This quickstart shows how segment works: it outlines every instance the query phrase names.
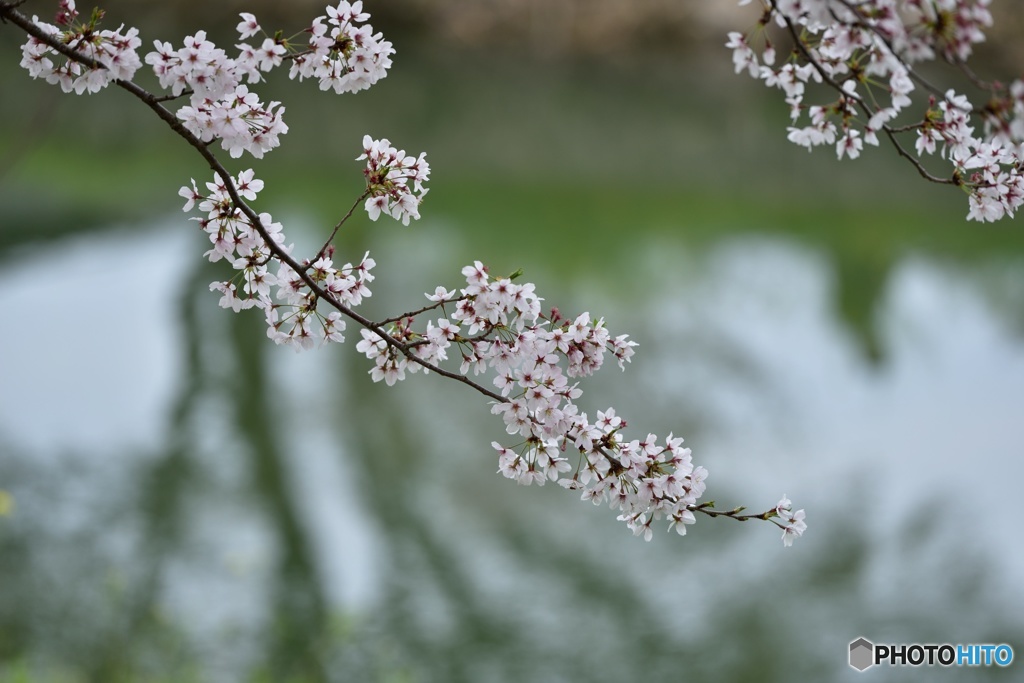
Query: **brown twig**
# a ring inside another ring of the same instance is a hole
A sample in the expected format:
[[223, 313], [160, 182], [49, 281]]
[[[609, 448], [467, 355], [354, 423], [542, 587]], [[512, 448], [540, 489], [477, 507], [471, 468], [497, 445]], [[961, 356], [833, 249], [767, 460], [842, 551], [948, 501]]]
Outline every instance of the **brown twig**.
[[448, 303], [456, 303], [468, 297], [464, 296], [455, 299], [440, 301], [434, 303], [412, 311], [393, 317], [385, 319], [377, 323], [380, 327], [409, 318], [413, 318], [421, 314], [440, 307]]
[[770, 521], [781, 528], [786, 528], [775, 519], [779, 515], [774, 508], [765, 512], [756, 514], [740, 514], [747, 508], [743, 507], [738, 507], [731, 510], [714, 510], [715, 501], [708, 501], [708, 502], [687, 506], [687, 509], [693, 512], [698, 512], [713, 518], [718, 517], [724, 517], [743, 522], [754, 519], [765, 521]]
[[194, 92], [191, 90], [186, 90], [181, 93], [177, 95], [169, 94], [171, 95], [160, 96], [155, 98], [155, 101], [161, 103], [174, 100], [183, 97], [191, 96]]
[[355, 210], [370, 194], [370, 190], [368, 188], [355, 202], [343, 218], [334, 226], [333, 230], [321, 249], [314, 258], [310, 260], [311, 264], [324, 256], [334, 239], [338, 231], [342, 226], [352, 215]]

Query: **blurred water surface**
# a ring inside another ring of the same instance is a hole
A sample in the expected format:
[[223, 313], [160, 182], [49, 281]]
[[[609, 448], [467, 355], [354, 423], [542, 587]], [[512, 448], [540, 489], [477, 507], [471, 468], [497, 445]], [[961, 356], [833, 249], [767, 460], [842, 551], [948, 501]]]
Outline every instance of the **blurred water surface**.
[[[364, 130], [428, 154], [436, 169], [423, 220], [412, 228], [355, 218], [338, 245], [352, 259], [369, 249], [380, 266], [368, 312], [374, 319], [421, 305], [420, 292], [459, 284], [458, 268], [477, 257], [501, 273], [522, 267], [548, 302], [567, 312], [590, 311], [641, 343], [633, 366], [588, 380], [585, 406], [591, 412], [614, 404], [638, 433], [681, 434], [711, 473], [708, 496], [723, 506], [771, 507], [784, 492], [808, 511], [809, 532], [787, 550], [771, 526], [701, 519], [685, 539], [661, 533], [649, 544], [632, 537], [610, 510], [593, 508], [557, 487], [515, 487], [498, 476], [489, 442], [504, 433], [483, 402], [441, 378], [416, 376], [394, 389], [372, 384], [352, 343], [299, 355], [268, 343], [259, 314], [221, 312], [206, 286], [223, 271], [202, 261], [203, 239], [177, 210], [176, 186], [207, 172], [154, 123], [128, 116], [117, 92], [70, 101], [8, 69], [0, 74], [23, 98], [0, 106], [31, 142], [5, 132], [0, 245], [0, 487], [9, 500], [0, 519], [0, 681], [499, 681], [854, 680], [845, 658], [848, 641], [1022, 643], [1024, 553], [1015, 519], [1021, 477], [1024, 273], [1019, 225], [967, 226], [964, 199], [924, 185], [883, 151], [850, 165], [784, 146], [785, 111], [669, 64], [537, 63], [425, 53], [411, 53], [381, 87], [341, 103], [278, 84], [294, 130], [257, 173], [269, 183], [258, 208], [273, 212], [305, 254], [358, 193], [357, 145]], [[956, 680], [1014, 680], [1019, 663], [1007, 670], [958, 670]], [[892, 670], [886, 680], [931, 680], [934, 671]]]

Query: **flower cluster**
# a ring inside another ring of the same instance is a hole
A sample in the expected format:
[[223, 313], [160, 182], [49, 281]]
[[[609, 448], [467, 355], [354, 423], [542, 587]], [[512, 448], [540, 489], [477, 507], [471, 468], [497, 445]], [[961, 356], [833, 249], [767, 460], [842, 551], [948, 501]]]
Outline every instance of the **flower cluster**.
[[[240, 54], [234, 58], [208, 40], [203, 30], [186, 38], [183, 47], [176, 49], [169, 43], [155, 42], [156, 50], [146, 56], [163, 86], [176, 95], [191, 91], [190, 104], [178, 109], [177, 116], [191, 132], [205, 142], [220, 138], [222, 147], [237, 159], [245, 150], [257, 158], [279, 145], [279, 137], [289, 130], [281, 119], [285, 109], [274, 102], [264, 106], [242, 81], [250, 85], [262, 81], [263, 75], [291, 59], [290, 78], [318, 77], [322, 91], [332, 87], [337, 93], [358, 91], [369, 87], [386, 76], [394, 49], [380, 34], [374, 34], [370, 25], [357, 26], [369, 18], [360, 1], [353, 4], [343, 1], [335, 7], [326, 7], [327, 15], [316, 18], [307, 32], [311, 34], [308, 49], [299, 49], [286, 39], [265, 37], [259, 48], [244, 42], [237, 45]], [[237, 30], [243, 41], [263, 32], [256, 16], [243, 12]]]
[[328, 7], [326, 19], [322, 16], [315, 19], [310, 29], [309, 50], [293, 56], [290, 78], [317, 78], [321, 90], [333, 89], [335, 93], [357, 92], [368, 88], [387, 75], [387, 70], [392, 66], [391, 55], [395, 53], [392, 44], [384, 39], [381, 33], [374, 33], [371, 25], [365, 23], [370, 17], [369, 13], [362, 12], [362, 1], [351, 3], [342, 1], [336, 8]]
[[[316, 309], [320, 295], [311, 289], [301, 275], [282, 263], [276, 276], [278, 286], [277, 297], [286, 303], [266, 304], [267, 335], [278, 344], [287, 344], [298, 350], [310, 349], [318, 342], [343, 342], [346, 325], [341, 313], [337, 309], [324, 314]], [[376, 264], [367, 252], [357, 266], [347, 262], [340, 268], [335, 267], [331, 258], [322, 256], [306, 266], [306, 270], [315, 282], [337, 302], [349, 308], [357, 307], [365, 297], [372, 296], [367, 284], [375, 278], [370, 272]]]
[[[972, 106], [966, 97], [955, 92], [932, 93], [924, 119], [896, 127], [892, 124], [912, 104], [915, 85], [914, 63], [939, 56], [958, 65], [972, 53], [973, 45], [984, 40], [984, 29], [992, 24], [988, 0], [866, 0], [854, 3], [843, 0], [765, 0], [766, 11], [752, 34], [730, 33], [726, 46], [732, 49], [735, 68], [783, 92], [794, 125], [788, 128], [788, 140], [808, 148], [833, 144], [838, 157], [858, 158], [865, 144], [877, 146], [882, 132], [898, 145], [896, 133], [915, 132], [917, 155], [938, 153], [953, 166], [950, 180], [932, 179], [961, 186], [969, 193], [969, 220], [992, 221], [1012, 214], [1024, 201], [1024, 179], [1020, 173], [1024, 159], [1024, 84], [1020, 80], [1007, 87], [989, 83], [991, 103], [983, 110]], [[776, 51], [768, 28], [773, 23], [785, 31], [795, 47], [784, 64], [776, 66]], [[806, 104], [807, 88], [816, 83], [831, 89], [833, 98], [819, 104]], [[970, 115], [984, 110], [984, 132], [977, 136]], [[805, 111], [808, 119], [805, 125], [799, 125]], [[760, 54], [753, 47], [759, 40]]]
[[259, 81], [259, 66], [267, 70], [281, 63], [280, 58], [249, 61], [245, 48], [237, 60], [228, 56], [226, 52], [207, 39], [205, 31], [185, 38], [183, 46], [176, 49], [168, 42], [154, 41], [155, 50], [145, 56], [146, 62], [152, 66], [161, 86], [176, 96], [190, 93], [190, 104], [180, 107], [176, 114], [188, 130], [205, 143], [220, 139], [222, 148], [238, 159], [245, 150], [258, 158], [279, 145], [279, 139], [288, 129], [282, 118], [285, 109], [274, 102], [266, 106], [240, 81], [247, 76], [250, 84]]
[[95, 10], [88, 24], [79, 21], [75, 0], [61, 0], [56, 18], [57, 25], [48, 24], [33, 16], [33, 22], [47, 34], [98, 66], [90, 67], [68, 58], [43, 41], [31, 36], [23, 46], [21, 65], [34, 78], [42, 78], [52, 84], [59, 84], [64, 92], [95, 93], [115, 80], [131, 80], [141, 63], [136, 50], [141, 44], [137, 29], [131, 28], [122, 33], [124, 26], [116, 30], [96, 30], [103, 13]]
[[[187, 200], [182, 211], [189, 212], [197, 207], [205, 216], [192, 218], [209, 237], [213, 247], [204, 254], [212, 263], [226, 259], [239, 272], [232, 281], [211, 283], [211, 290], [222, 292], [220, 306], [238, 311], [254, 307], [267, 308], [270, 289], [278, 280], [267, 269], [273, 254], [262, 235], [234, 202], [223, 181], [216, 177], [213, 182], [206, 183], [207, 194], [200, 192], [193, 178], [190, 186], [182, 187], [178, 194]], [[263, 181], [255, 178], [253, 170], [249, 169], [230, 180], [240, 196], [252, 202], [263, 188]], [[274, 242], [279, 245], [284, 241], [281, 224], [273, 221], [271, 214], [264, 213], [259, 216], [261, 225]], [[243, 286], [240, 291], [235, 281]], [[289, 252], [291, 247], [282, 247]]]
[[[387, 139], [375, 140], [366, 134], [363, 139], [363, 153], [355, 160], [366, 160], [367, 164], [364, 173], [367, 184], [365, 209], [372, 220], [376, 221], [381, 214], [388, 215], [408, 226], [410, 218], [419, 219], [419, 206], [427, 191], [423, 184], [429, 177], [430, 168], [425, 159], [425, 153], [421, 153], [419, 157], [407, 156], [404, 151], [395, 149]], [[412, 188], [408, 187], [411, 180]]]
[[[612, 407], [598, 412], [593, 422], [578, 406], [582, 392], [576, 379], [596, 373], [609, 353], [622, 369], [632, 357], [635, 344], [625, 335], [612, 337], [601, 320], [584, 313], [573, 319], [563, 318], [555, 308], [545, 316], [533, 284], [516, 284], [512, 277], [492, 278], [480, 261], [461, 270], [467, 284], [459, 293], [439, 287], [426, 297], [433, 303], [417, 314], [438, 309], [446, 315], [429, 321], [421, 331], [414, 330], [412, 316], [398, 319], [388, 333], [401, 345], [388, 344], [377, 333], [364, 329], [357, 349], [373, 361], [372, 379], [392, 385], [424, 366], [402, 353], [403, 346], [422, 362], [435, 366], [447, 359], [453, 346], [459, 347], [462, 375], [490, 374], [496, 392], [492, 413], [502, 417], [507, 433], [519, 439], [511, 448], [494, 442], [500, 474], [525, 485], [556, 481], [567, 489], [582, 491], [583, 500], [609, 504], [635, 533], [651, 539], [653, 521], [663, 519], [681, 535], [695, 519], [693, 510], [705, 488], [706, 469], [692, 464], [690, 449], [682, 447], [683, 439], [670, 435], [661, 441], [652, 433], [641, 439], [629, 439], [622, 434], [627, 424]], [[576, 454], [575, 466], [568, 454]]]
[[[366, 254], [357, 266], [347, 262], [341, 269], [335, 267], [330, 256], [323, 255], [311, 262], [304, 263], [306, 276], [320, 288], [321, 292], [314, 291], [306, 280], [290, 266], [276, 258], [279, 252], [290, 255], [292, 247], [285, 244], [281, 225], [268, 213], [259, 214], [260, 231], [235, 203], [224, 183], [217, 179], [206, 184], [207, 194], [200, 192], [194, 180], [178, 192], [186, 201], [183, 210], [188, 212], [196, 208], [207, 215], [193, 218], [209, 237], [213, 247], [204, 254], [212, 261], [228, 260], [236, 272], [231, 280], [211, 282], [210, 289], [221, 293], [220, 306], [236, 311], [255, 307], [265, 310], [269, 337], [279, 344], [288, 344], [297, 350], [310, 349], [316, 342], [344, 342], [345, 322], [337, 309], [325, 315], [317, 308], [322, 292], [344, 306], [355, 307], [372, 294], [366, 284], [375, 278], [370, 272], [376, 263]], [[263, 188], [263, 182], [255, 178], [251, 169], [230, 180], [241, 198], [252, 202]], [[277, 304], [271, 298], [271, 288], [276, 286]], [[272, 264], [278, 265], [276, 273], [269, 272]], [[264, 233], [273, 243], [272, 247], [264, 237]]]
[[262, 158], [266, 152], [280, 145], [280, 136], [288, 131], [288, 127], [283, 121], [284, 106], [279, 108], [277, 101], [264, 106], [256, 94], [249, 91], [247, 85], [238, 85], [234, 90], [215, 100], [206, 99], [180, 108], [177, 114], [187, 129], [204, 142], [220, 139], [222, 148], [229, 152], [231, 158], [239, 158], [245, 150], [257, 158]]
[[[338, 93], [365, 90], [387, 75], [394, 47], [366, 23], [370, 15], [362, 10], [362, 2], [341, 2], [335, 7], [326, 7], [327, 15], [316, 18], [306, 32], [310, 34], [308, 48], [295, 47], [287, 39], [266, 37], [258, 47], [245, 43], [238, 44], [239, 54], [234, 58], [207, 38], [205, 30], [186, 37], [180, 48], [168, 42], [154, 41], [155, 49], [143, 58], [153, 69], [161, 86], [175, 96], [189, 95], [189, 102], [175, 112], [186, 128], [205, 144], [218, 139], [222, 147], [235, 159], [248, 152], [258, 159], [280, 144], [280, 137], [289, 130], [283, 119], [284, 108], [274, 101], [265, 105], [248, 86], [262, 81], [263, 74], [291, 59], [290, 78], [318, 78], [322, 90], [332, 89]], [[22, 66], [34, 77], [60, 84], [66, 92], [95, 92], [116, 79], [130, 80], [142, 63], [135, 50], [141, 45], [137, 29], [112, 31], [96, 29], [103, 12], [96, 11], [88, 23], [79, 22], [74, 0], [61, 0], [56, 26], [32, 18], [34, 23], [46, 33], [97, 64], [92, 68], [60, 54], [44, 41], [30, 36], [23, 48]], [[243, 41], [263, 32], [254, 15], [243, 12], [237, 29]], [[398, 216], [409, 213], [406, 199]]]
[[794, 512], [792, 509], [792, 502], [784, 495], [777, 505], [774, 511], [774, 516], [778, 517], [783, 523], [782, 525], [783, 530], [782, 539], [786, 546], [791, 546], [795, 538], [802, 536], [807, 527], [805, 520], [805, 511], [802, 509]]

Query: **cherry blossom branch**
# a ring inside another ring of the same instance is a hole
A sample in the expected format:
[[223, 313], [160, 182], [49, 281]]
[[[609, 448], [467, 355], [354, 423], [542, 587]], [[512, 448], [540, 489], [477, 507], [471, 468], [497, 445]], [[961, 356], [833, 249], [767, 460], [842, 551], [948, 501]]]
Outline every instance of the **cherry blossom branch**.
[[[955, 58], [943, 52], [942, 56], [946, 63], [955, 67], [965, 75], [972, 84], [979, 89], [996, 93], [999, 89], [999, 85], [982, 80], [970, 67], [964, 59]], [[897, 55], [897, 50], [890, 37], [882, 32], [874, 25], [864, 19], [857, 6], [847, 0], [837, 0], [856, 16], [860, 17], [856, 25], [863, 29], [872, 33], [882, 41], [892, 54]], [[901, 63], [908, 73], [909, 77], [919, 84], [936, 97], [943, 97], [943, 90], [938, 86], [933, 84], [908, 62], [901, 59]], [[920, 127], [920, 125], [902, 127], [898, 129], [888, 127], [891, 132], [906, 132]], [[934, 182], [944, 182], [925, 173], [925, 178]], [[838, 22], [842, 21], [833, 11], [833, 18]], [[975, 108], [973, 113], [981, 113], [983, 109]], [[918, 164], [918, 170], [922, 169]]]
[[23, 4], [28, 0], [18, 0], [14, 2], [0, 1], [0, 16], [5, 22], [9, 21], [16, 25], [30, 35], [45, 43], [68, 58], [79, 62], [91, 68], [106, 68], [98, 62], [72, 49], [63, 43], [53, 40], [49, 35], [45, 33], [33, 22], [15, 9]]
[[[870, 119], [872, 112], [862, 97], [845, 91], [842, 85], [832, 78], [810, 51], [789, 17], [784, 16], [784, 21], [787, 29], [801, 54], [815, 69], [820, 78], [843, 96], [856, 102], [861, 108], [866, 117]], [[933, 175], [915, 158], [906, 150], [895, 135], [896, 131], [886, 123], [881, 128], [899, 155], [910, 162], [924, 179], [941, 184], [960, 184], [956, 176], [950, 179], [942, 178]], [[775, 7], [775, 0], [770, 0], [773, 7]], [[911, 129], [920, 127], [914, 124]]]
[[[897, 54], [890, 38], [865, 19], [857, 6], [847, 0], [838, 0], [841, 5], [847, 8], [849, 12], [858, 18], [856, 25], [864, 30], [869, 31], [880, 39], [892, 53]], [[935, 96], [941, 96], [943, 91], [937, 86], [933, 84], [905, 61], [901, 60], [911, 78]], [[832, 16], [837, 24], [841, 24], [842, 20], [833, 10]], [[775, 0], [771, 0], [774, 7]]]
[[[747, 35], [733, 31], [726, 46], [733, 50], [734, 68], [784, 92], [794, 125], [806, 111], [811, 125], [788, 127], [789, 140], [808, 149], [834, 143], [838, 159], [858, 157], [866, 144], [878, 146], [880, 132], [923, 179], [939, 184], [959, 186], [968, 194], [968, 220], [991, 221], [1013, 216], [1024, 200], [1024, 79], [1005, 85], [980, 79], [966, 63], [974, 44], [984, 40], [984, 29], [992, 24], [988, 0], [943, 0], [939, 2], [912, 0], [762, 0], [763, 12], [752, 35], [765, 38], [760, 54], [754, 50]], [[913, 64], [938, 56], [964, 74], [972, 84], [991, 96], [980, 108], [950, 88], [944, 92], [916, 69]], [[793, 40], [795, 48], [784, 66], [774, 67], [776, 54], [765, 28], [774, 21]], [[916, 85], [929, 95], [925, 117], [911, 124], [895, 122], [911, 106]], [[840, 94], [838, 100], [821, 105], [805, 105], [806, 89], [814, 81]], [[922, 162], [923, 155], [938, 155], [952, 165], [949, 178], [934, 174]], [[898, 136], [910, 133], [916, 134], [914, 154]], [[983, 130], [977, 131], [970, 119], [973, 114], [983, 117]]]
[[[827, 72], [819, 61], [813, 56], [791, 20], [788, 16], [783, 15], [785, 26], [793, 39], [797, 48], [809, 64], [813, 66], [819, 77], [827, 84], [841, 94], [841, 97], [847, 98], [857, 103], [866, 117], [870, 119], [873, 114], [863, 98], [858, 95], [848, 92]], [[915, 158], [904, 148], [897, 138], [893, 129], [887, 124], [882, 124], [881, 129], [886, 135], [900, 156], [909, 161], [924, 179], [940, 184], [960, 184], [958, 177], [948, 178], [941, 178], [933, 175]], [[775, 8], [775, 0], [770, 0], [771, 5]]]
[[[257, 84], [265, 73], [289, 60], [291, 77], [319, 79], [321, 89], [356, 93], [387, 75], [392, 45], [369, 27], [361, 2], [341, 1], [308, 28], [310, 49], [289, 55], [290, 41], [267, 37], [258, 48], [243, 42], [238, 59], [231, 59], [200, 32], [186, 38], [183, 49], [161, 42], [145, 58], [171, 96], [157, 96], [132, 81], [141, 63], [135, 50], [141, 43], [136, 29], [96, 30], [103, 12], [95, 10], [89, 23], [78, 23], [74, 0], [61, 0], [55, 26], [25, 18], [9, 3], [0, 2], [0, 18], [9, 19], [29, 34], [21, 63], [32, 75], [78, 93], [95, 92], [112, 83], [137, 97], [201, 155], [215, 175], [202, 192], [193, 180], [179, 191], [188, 212], [197, 206], [206, 217], [194, 218], [211, 239], [210, 260], [228, 259], [236, 272], [230, 281], [211, 283], [211, 289], [222, 292], [221, 306], [237, 311], [254, 307], [264, 310], [271, 339], [299, 350], [321, 343], [344, 341], [345, 319], [359, 324], [362, 339], [355, 348], [372, 361], [371, 378], [392, 385], [413, 371], [433, 372], [466, 385], [492, 401], [491, 412], [502, 417], [508, 434], [523, 438], [513, 450], [494, 442], [500, 473], [525, 485], [554, 481], [596, 503], [607, 502], [634, 533], [650, 541], [652, 522], [663, 519], [682, 536], [698, 511], [706, 516], [769, 520], [781, 528], [787, 546], [807, 528], [803, 515], [784, 497], [771, 512], [745, 516], [740, 509], [721, 511], [697, 502], [705, 489], [706, 469], [693, 465], [690, 451], [677, 436], [628, 440], [622, 433], [627, 424], [609, 407], [592, 422], [576, 403], [583, 391], [569, 381], [596, 373], [610, 354], [624, 370], [636, 344], [623, 335], [612, 338], [601, 319], [584, 313], [570, 321], [553, 308], [550, 317], [543, 317], [534, 285], [513, 283], [522, 271], [494, 279], [479, 261], [462, 269], [467, 284], [458, 295], [440, 286], [428, 297], [433, 303], [399, 317], [375, 323], [353, 310], [368, 295], [374, 262], [367, 254], [358, 265], [333, 266], [333, 240], [362, 202], [371, 221], [383, 214], [407, 223], [418, 216], [430, 170], [424, 154], [415, 157], [393, 147], [387, 139], [362, 138], [367, 188], [337, 224], [313, 260], [294, 258], [280, 227], [268, 212], [257, 214], [249, 203], [264, 186], [250, 168], [233, 178], [211, 148], [215, 140], [235, 159], [247, 152], [258, 158], [279, 145], [279, 136], [288, 131], [276, 102], [265, 107], [240, 79]], [[254, 16], [243, 12], [237, 30], [243, 40], [263, 32]], [[418, 316], [453, 305], [450, 317], [426, 321], [424, 329], [414, 329]], [[453, 344], [463, 353], [460, 373], [441, 366]], [[494, 390], [468, 377], [491, 370]], [[185, 96], [189, 102], [173, 114], [163, 103]], [[578, 453], [579, 463], [571, 477], [560, 476], [572, 469], [565, 453]], [[276, 304], [269, 293], [272, 285], [278, 286]], [[331, 311], [325, 315], [317, 307], [322, 300]], [[271, 261], [279, 266], [276, 275], [267, 270]], [[66, 64], [52, 61], [58, 54], [67, 58]]]
[[[321, 287], [306, 272], [306, 268], [295, 260], [274, 241], [261, 221], [259, 216], [240, 196], [230, 174], [205, 143], [192, 134], [173, 114], [161, 105], [161, 99], [131, 81], [116, 79], [113, 83], [135, 96], [153, 111], [177, 134], [198, 152], [220, 179], [232, 202], [246, 217], [252, 226], [264, 240], [275, 258], [288, 265], [303, 281], [317, 297], [363, 327], [379, 336], [386, 343], [405, 355], [413, 362], [444, 377], [466, 384], [488, 398], [501, 401], [506, 399], [465, 377], [424, 361], [412, 354], [410, 346], [395, 339], [385, 331], [383, 327], [366, 318], [338, 301]], [[0, 3], [0, 14], [30, 35], [69, 58], [93, 69], [107, 68], [102, 63], [82, 55], [39, 29], [34, 23], [15, 9], [16, 4]], [[336, 227], [340, 226], [351, 214], [351, 210]]]

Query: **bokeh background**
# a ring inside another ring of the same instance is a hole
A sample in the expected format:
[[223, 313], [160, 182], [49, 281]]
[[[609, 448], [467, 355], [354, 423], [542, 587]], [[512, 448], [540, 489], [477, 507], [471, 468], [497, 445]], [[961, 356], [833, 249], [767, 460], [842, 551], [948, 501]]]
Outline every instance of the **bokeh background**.
[[[681, 434], [710, 472], [708, 499], [765, 510], [785, 493], [808, 511], [809, 531], [787, 550], [772, 525], [701, 519], [685, 539], [660, 532], [650, 544], [634, 538], [609, 509], [588, 506], [558, 487], [522, 488], [499, 477], [490, 443], [504, 432], [478, 397], [437, 377], [416, 376], [394, 389], [372, 383], [353, 343], [299, 355], [268, 342], [259, 313], [226, 314], [206, 288], [223, 270], [201, 259], [205, 239], [180, 211], [177, 187], [210, 174], [198, 157], [122, 91], [70, 97], [17, 69], [21, 35], [0, 25], [0, 434], [0, 681], [387, 681], [842, 681], [875, 674], [890, 680], [1020, 680], [1021, 661], [1008, 669], [851, 671], [846, 662], [847, 643], [862, 635], [875, 642], [1010, 643], [1024, 657], [1024, 546], [1019, 521], [1024, 460], [1024, 238], [1019, 220], [987, 225], [965, 223], [966, 198], [948, 188], [927, 185], [886, 147], [844, 163], [787, 144], [782, 99], [732, 71], [723, 33], [752, 26], [758, 11], [722, 3], [496, 0], [397, 0], [366, 5], [397, 51], [390, 76], [368, 92], [340, 97], [275, 77], [259, 93], [287, 105], [284, 145], [254, 166], [267, 185], [256, 206], [282, 220], [300, 253], [311, 252], [360, 191], [359, 143], [364, 132], [428, 154], [434, 172], [421, 222], [410, 227], [354, 217], [337, 242], [342, 256], [371, 251], [379, 266], [366, 314], [378, 319], [422, 304], [421, 292], [459, 284], [459, 267], [478, 258], [500, 273], [522, 267], [547, 301], [565, 312], [591, 311], [641, 344], [625, 374], [612, 367], [586, 383], [586, 409], [618, 408], [639, 433]], [[107, 22], [141, 26], [145, 38], [175, 41], [201, 28], [229, 46], [238, 10], [256, 11], [264, 26], [298, 30], [323, 9], [310, 2], [143, 3], [110, 1]], [[995, 2], [999, 26], [977, 67], [1008, 79], [1021, 74], [1020, 8]], [[31, 0], [25, 11], [49, 16], [52, 6]]]

